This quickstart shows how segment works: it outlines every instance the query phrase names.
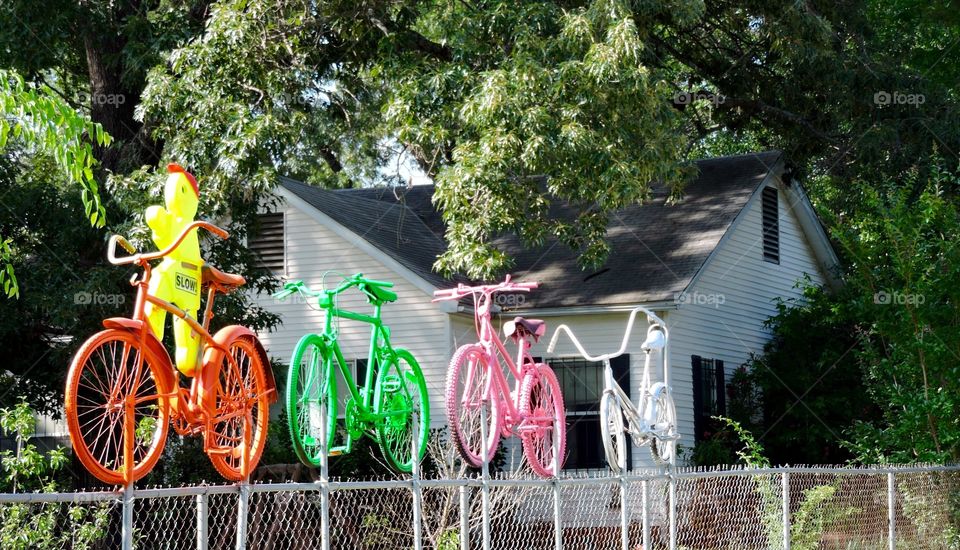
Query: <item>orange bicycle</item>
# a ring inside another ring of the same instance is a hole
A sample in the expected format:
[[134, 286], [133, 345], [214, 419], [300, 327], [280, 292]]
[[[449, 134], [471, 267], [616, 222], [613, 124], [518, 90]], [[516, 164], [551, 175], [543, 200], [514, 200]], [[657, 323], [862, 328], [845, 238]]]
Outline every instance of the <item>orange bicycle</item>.
[[[270, 404], [278, 399], [275, 384], [265, 351], [253, 330], [235, 325], [225, 327], [212, 336], [208, 331], [216, 293], [227, 293], [246, 283], [242, 276], [225, 273], [203, 264], [200, 284], [208, 290], [202, 324], [175, 305], [148, 293], [152, 262], [173, 253], [190, 232], [202, 228], [224, 239], [229, 233], [207, 222], [191, 222], [166, 249], [152, 253], [139, 254], [127, 240], [116, 234], [109, 240], [108, 257], [112, 265], [138, 264], [144, 272], [130, 281], [138, 289], [133, 318], [110, 318], [103, 322], [105, 329], [89, 338], [79, 349], [70, 365], [65, 393], [66, 419], [73, 448], [80, 461], [95, 477], [108, 484], [132, 483], [150, 472], [161, 455], [170, 423], [179, 435], [203, 435], [204, 450], [217, 470], [230, 481], [245, 479], [259, 462], [265, 443]], [[183, 387], [167, 351], [150, 328], [144, 310], [148, 303], [184, 320], [201, 339], [201, 367], [188, 387]], [[122, 246], [131, 256], [116, 258], [116, 245]]]

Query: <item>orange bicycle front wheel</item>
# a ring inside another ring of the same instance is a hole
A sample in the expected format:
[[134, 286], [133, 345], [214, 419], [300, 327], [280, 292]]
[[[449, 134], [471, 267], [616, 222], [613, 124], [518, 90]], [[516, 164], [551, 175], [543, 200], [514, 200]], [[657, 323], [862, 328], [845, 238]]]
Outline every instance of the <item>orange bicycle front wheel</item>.
[[110, 329], [99, 332], [87, 340], [76, 353], [69, 369], [65, 394], [66, 419], [71, 442], [76, 456], [89, 472], [104, 483], [118, 485], [134, 482], [150, 472], [161, 455], [169, 425], [169, 410], [157, 381], [156, 370], [165, 366], [150, 353], [145, 353], [143, 343], [130, 331]]
[[208, 455], [217, 471], [225, 478], [232, 481], [244, 480], [257, 465], [263, 452], [267, 434], [270, 402], [267, 386], [265, 370], [268, 366], [263, 363], [253, 340], [249, 337], [238, 337], [226, 345], [228, 352], [220, 363], [215, 392], [215, 404], [216, 412], [212, 424], [213, 433], [207, 434], [213, 444], [208, 446]]

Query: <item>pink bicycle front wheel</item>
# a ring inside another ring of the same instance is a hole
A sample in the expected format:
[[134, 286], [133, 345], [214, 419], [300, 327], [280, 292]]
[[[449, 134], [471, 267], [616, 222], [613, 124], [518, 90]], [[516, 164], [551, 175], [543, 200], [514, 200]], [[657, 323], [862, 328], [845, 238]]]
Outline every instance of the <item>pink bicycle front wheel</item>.
[[[524, 419], [520, 431], [525, 455], [533, 471], [543, 477], [550, 477], [557, 474], [557, 468], [562, 469], [565, 457], [566, 435], [565, 410], [560, 386], [554, 372], [548, 364], [537, 364], [536, 371], [527, 373], [521, 386], [520, 405], [520, 413]], [[555, 452], [559, 460], [554, 460]]]
[[[491, 391], [491, 370], [485, 349], [480, 344], [470, 344], [459, 347], [450, 362], [446, 386], [446, 408], [452, 436], [464, 461], [471, 467], [476, 468], [482, 467], [484, 460], [491, 461], [498, 446], [500, 433], [500, 420], [498, 412], [498, 395], [495, 388]], [[486, 425], [483, 424], [485, 408]]]

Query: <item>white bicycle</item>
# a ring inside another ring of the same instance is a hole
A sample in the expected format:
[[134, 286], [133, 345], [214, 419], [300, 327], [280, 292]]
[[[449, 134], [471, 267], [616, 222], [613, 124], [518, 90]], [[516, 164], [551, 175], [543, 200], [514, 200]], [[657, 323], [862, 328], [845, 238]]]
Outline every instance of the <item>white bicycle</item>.
[[[566, 324], [558, 326], [547, 349], [550, 354], [555, 348], [560, 332], [566, 332], [582, 357], [589, 361], [604, 361], [604, 389], [600, 404], [600, 419], [603, 443], [607, 460], [612, 470], [617, 473], [626, 469], [627, 451], [626, 432], [639, 447], [649, 443], [653, 459], [660, 464], [675, 464], [676, 442], [680, 438], [676, 425], [676, 411], [669, 383], [669, 332], [663, 320], [646, 308], [639, 306], [631, 311], [621, 346], [616, 352], [597, 356], [590, 356]], [[644, 313], [649, 324], [646, 339], [641, 346], [645, 360], [638, 407], [634, 405], [614, 378], [610, 360], [623, 354], [627, 347], [637, 313]], [[659, 356], [663, 374], [662, 381], [651, 385], [650, 370], [652, 356], [656, 350]]]

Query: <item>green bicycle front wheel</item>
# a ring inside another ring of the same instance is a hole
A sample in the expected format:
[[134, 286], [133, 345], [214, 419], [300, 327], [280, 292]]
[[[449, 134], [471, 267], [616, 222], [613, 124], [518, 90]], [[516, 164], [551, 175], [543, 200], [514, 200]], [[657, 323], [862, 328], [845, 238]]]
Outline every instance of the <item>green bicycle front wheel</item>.
[[430, 420], [429, 413], [429, 403], [425, 381], [419, 365], [408, 351], [401, 349], [396, 349], [394, 358], [382, 357], [378, 363], [380, 367], [377, 377], [374, 398], [375, 412], [378, 416], [377, 427], [378, 440], [383, 456], [390, 467], [401, 473], [408, 473], [412, 471], [414, 457], [413, 444], [416, 436], [417, 460], [422, 459], [425, 454], [429, 433]]
[[[300, 460], [306, 465], [313, 467], [319, 466], [324, 452], [331, 448], [334, 441], [337, 413], [336, 382], [333, 373], [333, 362], [332, 355], [322, 338], [316, 334], [308, 334], [301, 338], [295, 349], [289, 366], [286, 390], [286, 410], [292, 445]], [[326, 420], [324, 424], [322, 417], [323, 406], [326, 408]], [[322, 440], [326, 433], [326, 442]]]

